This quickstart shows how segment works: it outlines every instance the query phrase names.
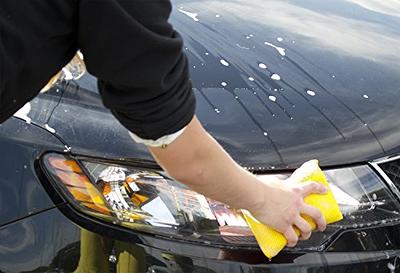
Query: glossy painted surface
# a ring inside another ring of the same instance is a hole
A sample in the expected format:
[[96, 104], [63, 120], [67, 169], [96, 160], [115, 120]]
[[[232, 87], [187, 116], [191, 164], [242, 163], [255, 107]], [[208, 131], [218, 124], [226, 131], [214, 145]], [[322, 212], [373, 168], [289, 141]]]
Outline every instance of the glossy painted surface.
[[[379, 5], [372, 1], [275, 1], [252, 0], [248, 1], [204, 1], [176, 0], [172, 22], [184, 37], [191, 66], [193, 83], [198, 100], [197, 114], [206, 127], [229, 152], [244, 166], [259, 168], [278, 168], [295, 167], [307, 159], [319, 158], [323, 166], [358, 162], [400, 152], [400, 118], [400, 36], [399, 4], [392, 0]], [[66, 95], [48, 120], [49, 125], [79, 153], [118, 158], [123, 157], [150, 158], [143, 146], [133, 144], [129, 138], [126, 131], [101, 105], [100, 99], [92, 92], [87, 92], [90, 96], [84, 95], [84, 88], [96, 90], [95, 79], [87, 78], [77, 83], [82, 86], [80, 92], [70, 84]]]
[[[172, 22], [185, 38], [198, 105], [197, 114], [208, 129], [218, 140], [242, 165], [262, 170], [296, 167], [306, 159], [317, 157], [324, 166], [363, 161], [400, 152], [400, 54], [399, 4], [392, 0], [380, 3], [368, 0], [310, 1], [251, 0], [247, 1], [203, 1], [177, 0]], [[135, 144], [130, 139], [127, 132], [102, 105], [94, 79], [86, 76], [82, 81], [58, 87], [32, 101], [28, 116], [43, 129], [14, 118], [0, 126], [0, 272], [122, 272], [274, 272], [354, 272], [400, 272], [400, 226], [388, 226], [372, 229], [350, 229], [343, 233], [323, 252], [285, 251], [271, 261], [266, 260], [261, 252], [253, 250], [223, 249], [189, 244], [138, 234], [83, 217], [70, 209], [49, 187], [39, 172], [35, 173], [35, 159], [44, 151], [68, 151], [71, 145], [73, 153], [96, 157], [129, 160], [152, 160], [144, 146]]]
[[0, 226], [53, 207], [54, 205], [43, 188], [36, 174], [34, 167], [34, 163], [37, 157], [44, 151], [49, 150], [61, 151], [65, 148], [55, 137], [42, 129], [15, 118], [12, 118], [0, 126], [0, 149], [1, 153], [0, 160]]

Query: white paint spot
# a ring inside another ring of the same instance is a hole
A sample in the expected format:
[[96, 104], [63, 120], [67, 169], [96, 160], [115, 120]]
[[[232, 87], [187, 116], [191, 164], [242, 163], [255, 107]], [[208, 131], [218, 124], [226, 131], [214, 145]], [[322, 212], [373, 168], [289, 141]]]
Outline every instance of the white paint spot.
[[184, 14], [192, 19], [197, 22], [200, 20], [196, 17], [199, 15], [196, 13], [189, 12], [184, 10], [183, 8], [179, 8], [178, 11]]
[[368, 99], [370, 97], [368, 95], [364, 94], [363, 97], [364, 99]]
[[317, 94], [315, 92], [311, 90], [307, 90], [307, 94], [310, 96], [314, 96]]
[[270, 98], [268, 99], [274, 102], [276, 102], [277, 98], [274, 96], [271, 95], [267, 98]]
[[25, 122], [29, 124], [31, 123], [31, 118], [27, 115], [30, 113], [31, 109], [31, 104], [28, 102], [13, 115], [15, 117], [25, 120]]
[[222, 59], [221, 58], [220, 63], [225, 66], [229, 66], [230, 65], [226, 60]]
[[281, 81], [281, 79], [280, 75], [276, 74], [273, 74], [271, 77], [271, 79], [279, 81], [280, 79]]
[[253, 82], [254, 81], [256, 80], [252, 77], [248, 77], [248, 80]]
[[227, 86], [227, 83], [225, 82], [221, 82], [221, 85], [225, 87]]
[[56, 130], [48, 125], [49, 124], [45, 124], [45, 129], [54, 134], [55, 132], [56, 134]]
[[281, 37], [277, 37], [277, 41], [280, 42], [284, 41], [283, 40], [283, 38]]
[[263, 63], [259, 63], [258, 66], [262, 69], [267, 69], [267, 65], [266, 65]]
[[281, 47], [279, 47], [273, 44], [268, 42], [264, 42], [265, 45], [275, 48], [281, 56], [285, 56], [286, 54], [285, 49]]

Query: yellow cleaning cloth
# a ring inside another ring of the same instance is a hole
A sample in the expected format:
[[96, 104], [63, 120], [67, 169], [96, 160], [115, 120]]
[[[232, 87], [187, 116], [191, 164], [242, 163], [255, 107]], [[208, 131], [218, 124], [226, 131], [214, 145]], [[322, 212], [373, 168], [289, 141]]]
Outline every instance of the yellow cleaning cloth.
[[[320, 209], [327, 223], [330, 224], [342, 220], [343, 216], [336, 201], [327, 181], [321, 169], [319, 168], [317, 160], [312, 160], [303, 164], [303, 166], [293, 173], [292, 177], [301, 183], [311, 181], [322, 183], [328, 188], [328, 194], [312, 194], [304, 198], [305, 203], [306, 203]], [[265, 256], [270, 259], [275, 256], [286, 246], [287, 242], [286, 238], [280, 233], [255, 219], [248, 211], [243, 210], [243, 214], [259, 245]], [[310, 216], [302, 215], [305, 220], [310, 224], [313, 230], [316, 230], [316, 225]], [[300, 231], [296, 228], [295, 229], [297, 234], [300, 235]]]

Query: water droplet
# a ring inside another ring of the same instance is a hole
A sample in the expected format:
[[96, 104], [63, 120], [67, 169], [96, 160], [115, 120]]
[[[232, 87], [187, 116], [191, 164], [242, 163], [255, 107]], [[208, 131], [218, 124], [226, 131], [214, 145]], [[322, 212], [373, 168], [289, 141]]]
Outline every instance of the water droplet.
[[274, 91], [277, 92], [279, 90], [275, 88]]
[[215, 108], [214, 110], [218, 115], [220, 112], [221, 111], [217, 108]]
[[364, 94], [363, 97], [364, 99], [368, 99], [370, 97], [368, 95]]
[[259, 63], [258, 66], [262, 69], [267, 69], [267, 65], [266, 65], [263, 63]]
[[248, 77], [248, 80], [250, 81], [254, 81], [256, 80], [252, 77]]
[[394, 264], [393, 264], [389, 262], [388, 264], [387, 262], [387, 266], [388, 268], [391, 272], [395, 272], [395, 268]]
[[27, 169], [27, 165], [24, 165], [23, 168], [26, 169]]
[[268, 136], [268, 133], [267, 132], [263, 132], [264, 137], [265, 136]]
[[235, 96], [235, 99], [239, 99], [239, 97], [237, 96]]
[[373, 193], [372, 195], [372, 199], [375, 200], [377, 200], [377, 196], [376, 193]]
[[277, 37], [277, 41], [280, 42], [284, 41], [283, 40], [283, 38], [281, 37]]
[[388, 246], [389, 246], [389, 242], [386, 242], [385, 245]]
[[218, 18], [222, 16], [220, 14], [216, 14], [215, 17]]
[[277, 98], [274, 96], [271, 95], [267, 98], [270, 98], [268, 99], [274, 102], [276, 102]]
[[229, 66], [229, 64], [226, 60], [222, 59], [221, 58], [220, 63], [225, 66]]
[[117, 257], [114, 255], [110, 255], [109, 258], [109, 262], [114, 263], [118, 262], [117, 261]]
[[193, 68], [195, 69], [196, 67], [194, 64]]
[[221, 82], [221, 85], [225, 87], [227, 86], [227, 83], [225, 82]]
[[272, 74], [271, 79], [279, 81], [281, 79], [280, 75], [276, 74]]
[[314, 96], [317, 94], [315, 92], [311, 90], [307, 90], [307, 94], [310, 96]]
[[205, 52], [205, 55], [208, 56], [210, 54], [207, 52]]
[[368, 126], [367, 122], [366, 124], [365, 122], [364, 126]]
[[336, 78], [336, 76], [334, 75], [332, 75], [332, 78]]

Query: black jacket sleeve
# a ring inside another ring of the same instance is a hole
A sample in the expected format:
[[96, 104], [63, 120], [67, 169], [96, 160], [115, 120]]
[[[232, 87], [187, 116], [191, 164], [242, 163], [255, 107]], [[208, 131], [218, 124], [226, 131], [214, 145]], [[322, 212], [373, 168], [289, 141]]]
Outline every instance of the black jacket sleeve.
[[178, 131], [188, 124], [194, 115], [195, 107], [195, 99], [189, 78], [187, 59], [182, 50], [183, 43], [181, 38], [168, 22], [171, 10], [171, 4], [169, 0], [81, 0], [79, 8], [79, 28], [78, 45], [84, 55], [88, 70], [99, 79], [98, 84], [105, 106], [109, 108], [119, 121], [132, 132], [145, 139], [155, 139]]

